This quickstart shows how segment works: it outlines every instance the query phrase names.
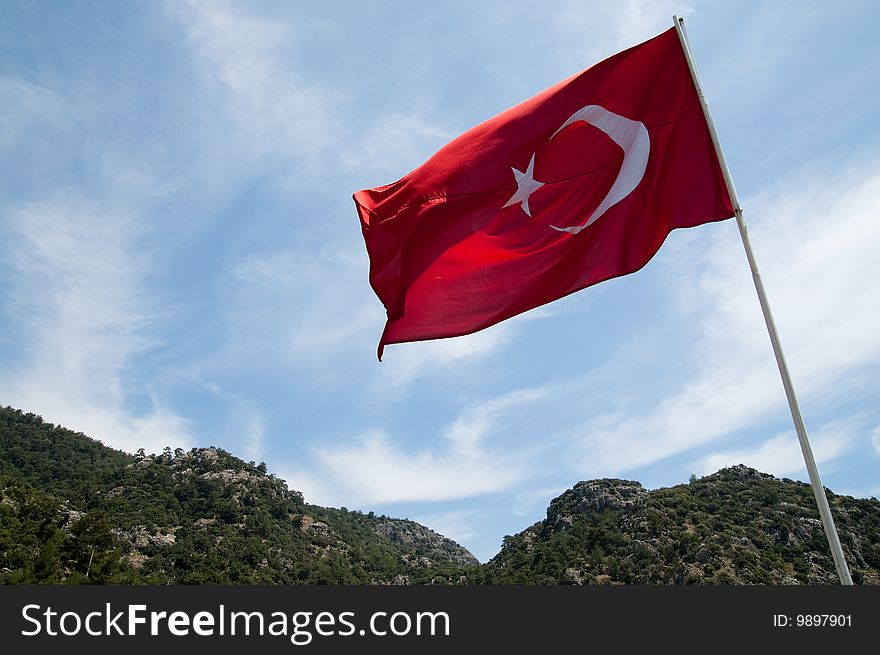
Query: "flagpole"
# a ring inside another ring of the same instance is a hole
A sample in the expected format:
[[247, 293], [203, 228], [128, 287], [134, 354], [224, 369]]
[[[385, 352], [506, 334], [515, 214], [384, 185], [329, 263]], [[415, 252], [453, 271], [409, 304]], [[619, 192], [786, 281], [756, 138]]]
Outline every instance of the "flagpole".
[[822, 522], [841, 584], [846, 585], [853, 584], [826, 496], [813, 455], [802, 416], [766, 294], [752, 249], [742, 211], [727, 163], [725, 159], [693, 58], [682, 18], [674, 15], [673, 20], [698, 94], [723, 175], [734, 209], [736, 221], [748, 261], [780, 374]]

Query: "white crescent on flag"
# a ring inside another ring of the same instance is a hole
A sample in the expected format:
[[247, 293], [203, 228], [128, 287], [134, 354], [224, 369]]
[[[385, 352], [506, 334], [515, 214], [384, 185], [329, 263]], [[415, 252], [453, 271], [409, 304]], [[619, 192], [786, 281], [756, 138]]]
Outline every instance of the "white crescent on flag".
[[605, 133], [624, 150], [624, 158], [618, 176], [601, 203], [585, 222], [577, 226], [567, 227], [549, 226], [556, 230], [577, 234], [600, 218], [607, 210], [630, 194], [642, 180], [647, 165], [650, 149], [650, 136], [643, 123], [629, 119], [609, 111], [598, 105], [588, 105], [575, 112], [551, 137], [551, 139], [566, 127], [578, 121], [589, 123]]

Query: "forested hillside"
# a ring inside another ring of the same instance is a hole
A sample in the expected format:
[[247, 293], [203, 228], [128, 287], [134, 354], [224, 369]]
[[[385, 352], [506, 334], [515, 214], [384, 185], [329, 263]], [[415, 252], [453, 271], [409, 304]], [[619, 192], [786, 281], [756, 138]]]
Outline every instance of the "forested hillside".
[[[0, 583], [253, 584], [835, 584], [837, 579], [809, 484], [774, 477], [740, 465], [673, 487], [647, 491], [638, 482], [612, 479], [581, 482], [550, 502], [546, 518], [514, 536], [505, 537], [500, 553], [482, 567], [464, 547], [410, 520], [313, 505], [268, 471], [264, 463], [245, 462], [214, 447], [132, 455], [106, 447], [84, 435], [45, 422], [38, 416], [0, 407]], [[880, 584], [880, 501], [828, 494], [854, 581], [863, 584]]]
[[7, 583], [226, 583], [385, 584], [459, 580], [460, 570], [478, 563], [465, 549], [413, 521], [311, 505], [266, 470], [265, 464], [247, 463], [216, 447], [131, 455], [110, 449], [85, 436], [44, 422], [37, 416], [6, 408], [0, 410], [0, 579]]

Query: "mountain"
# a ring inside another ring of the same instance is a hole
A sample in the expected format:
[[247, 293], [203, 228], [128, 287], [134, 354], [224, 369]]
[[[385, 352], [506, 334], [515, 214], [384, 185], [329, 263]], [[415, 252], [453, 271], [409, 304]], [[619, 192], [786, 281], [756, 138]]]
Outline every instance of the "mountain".
[[[411, 520], [312, 505], [259, 464], [245, 462], [218, 448], [201, 448], [132, 455], [111, 449], [88, 437], [11, 408], [0, 408], [0, 583], [249, 584], [835, 584], [836, 576], [809, 485], [738, 466], [681, 485], [648, 491], [635, 481], [608, 479], [581, 482], [550, 502], [546, 519], [505, 540], [500, 553], [483, 566], [462, 546]], [[880, 502], [828, 494], [855, 582], [880, 585]]]
[[[771, 476], [741, 465], [681, 485], [649, 491], [633, 480], [606, 479], [581, 482], [550, 502], [546, 518], [513, 537], [506, 537], [501, 552], [484, 566], [484, 580], [498, 584], [836, 584], [838, 580], [810, 485]], [[880, 584], [880, 502], [827, 493], [852, 577], [857, 584]]]
[[463, 571], [479, 563], [465, 548], [413, 521], [306, 504], [302, 495], [268, 472], [264, 464], [247, 463], [216, 447], [132, 455], [108, 448], [84, 435], [41, 421], [41, 417], [4, 407], [0, 411], [0, 583], [257, 584], [397, 584], [459, 581]]

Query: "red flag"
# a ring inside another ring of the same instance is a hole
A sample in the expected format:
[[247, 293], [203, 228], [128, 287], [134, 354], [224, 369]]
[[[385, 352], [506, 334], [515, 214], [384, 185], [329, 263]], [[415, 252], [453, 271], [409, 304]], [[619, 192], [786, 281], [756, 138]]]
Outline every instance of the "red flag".
[[429, 160], [394, 184], [354, 193], [370, 262], [370, 283], [387, 310], [388, 319], [378, 347], [380, 360], [386, 344], [456, 336], [472, 333], [591, 285], [638, 270], [652, 258], [671, 230], [733, 217], [733, 208], [689, 69], [675, 28], [603, 61], [464, 133], [433, 155]]

